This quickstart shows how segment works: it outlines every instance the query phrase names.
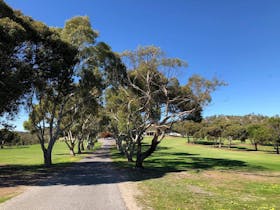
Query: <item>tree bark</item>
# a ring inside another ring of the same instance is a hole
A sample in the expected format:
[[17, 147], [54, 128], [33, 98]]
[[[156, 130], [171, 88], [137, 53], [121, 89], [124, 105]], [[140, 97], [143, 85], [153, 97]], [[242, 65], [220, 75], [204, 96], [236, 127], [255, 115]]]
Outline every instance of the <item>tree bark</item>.
[[70, 155], [75, 156], [74, 148], [70, 148]]
[[143, 161], [148, 157], [156, 150], [157, 146], [160, 142], [158, 142], [158, 138], [159, 136], [158, 134], [154, 134], [154, 136], [152, 140], [151, 144], [148, 150], [142, 153], [141, 150], [141, 144], [139, 145], [138, 143], [137, 148], [137, 156], [136, 163], [135, 167], [138, 168], [144, 168], [143, 165]]
[[256, 143], [254, 143], [255, 151], [258, 151], [258, 144]]
[[81, 154], [82, 153], [81, 150], [81, 141], [79, 139], [78, 144], [78, 152], [76, 153]]
[[136, 153], [137, 151], [136, 158], [136, 163], [135, 168], [140, 169], [144, 168], [143, 167], [143, 162], [141, 154], [142, 152], [142, 143], [140, 139], [138, 139], [137, 142], [137, 149]]
[[276, 154], [280, 154], [279, 147], [279, 145], [278, 142], [275, 146], [276, 152]]
[[44, 155], [44, 164], [46, 167], [50, 167], [52, 164], [52, 158], [51, 153], [52, 155], [52, 150], [46, 149], [48, 150], [45, 149], [43, 153]]
[[187, 135], [187, 141], [189, 145], [190, 143], [190, 137], [191, 136]]
[[0, 148], [3, 149], [4, 148], [5, 140], [2, 140], [1, 143]]
[[128, 162], [134, 162], [133, 157], [134, 152], [135, 148], [135, 144], [134, 142], [130, 142], [125, 151], [125, 152]]
[[134, 162], [133, 159], [132, 155], [130, 151], [127, 151], [125, 152], [128, 162]]
[[119, 152], [123, 155], [124, 154], [124, 150], [122, 145], [122, 141], [118, 140], [117, 141], [117, 148]]

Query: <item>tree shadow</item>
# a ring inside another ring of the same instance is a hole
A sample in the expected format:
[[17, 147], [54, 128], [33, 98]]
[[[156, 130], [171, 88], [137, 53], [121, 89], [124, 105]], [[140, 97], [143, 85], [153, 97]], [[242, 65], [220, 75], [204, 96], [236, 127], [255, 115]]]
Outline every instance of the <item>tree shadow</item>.
[[232, 144], [231, 149], [237, 150], [248, 151], [252, 151], [252, 152], [257, 150], [254, 149], [245, 147], [243, 146], [233, 145]]
[[[181, 153], [174, 153], [167, 157], [166, 155], [161, 157], [160, 154], [147, 160], [144, 164], [145, 168], [144, 170], [137, 170], [132, 167], [126, 168], [122, 166], [128, 163], [122, 161], [112, 162], [108, 162], [109, 151], [99, 151], [94, 157], [99, 159], [92, 161], [93, 157], [91, 156], [85, 158], [83, 162], [56, 164], [50, 168], [45, 168], [41, 165], [26, 166], [24, 165], [12, 165], [0, 166], [0, 187], [10, 187], [22, 185], [31, 186], [40, 186], [63, 185], [67, 186], [72, 185], [94, 185], [115, 183], [119, 183], [127, 181], [131, 181], [135, 182], [145, 180], [159, 178], [170, 172], [178, 172], [192, 170], [206, 170], [219, 168], [224, 169], [234, 169], [247, 168], [248, 166], [245, 162], [234, 160], [210, 158], [196, 157], [199, 154]], [[112, 154], [117, 157], [117, 154]]]
[[4, 148], [0, 149], [0, 151], [3, 150], [11, 150], [16, 149], [16, 150], [29, 148], [29, 146], [20, 146], [22, 145], [18, 146], [8, 146], [4, 145]]
[[196, 141], [190, 144], [194, 144], [205, 145], [214, 146], [216, 143], [213, 141]]

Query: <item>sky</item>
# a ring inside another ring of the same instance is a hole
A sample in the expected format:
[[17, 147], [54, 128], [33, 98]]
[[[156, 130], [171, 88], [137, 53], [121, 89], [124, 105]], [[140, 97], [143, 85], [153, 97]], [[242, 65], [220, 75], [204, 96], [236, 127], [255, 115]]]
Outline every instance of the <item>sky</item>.
[[[6, 0], [5, 2], [15, 9], [20, 10], [25, 14], [50, 26], [63, 27], [66, 20], [78, 15], [85, 15], [89, 16], [94, 29], [100, 32], [99, 41], [103, 41], [109, 44], [114, 51], [120, 52], [128, 49], [132, 50], [140, 46], [150, 45], [159, 46], [170, 57], [176, 57], [187, 61], [189, 66], [178, 74], [181, 84], [185, 84], [189, 76], [193, 74], [199, 74], [209, 79], [216, 77], [226, 82], [227, 86], [219, 88], [213, 95], [213, 101], [204, 109], [203, 116], [218, 115], [242, 115], [252, 113], [272, 116], [280, 113], [280, 38], [280, 0], [181, 0], [67, 0], [25, 0]], [[18, 130], [23, 130], [22, 123], [28, 116], [22, 110], [15, 121]]]

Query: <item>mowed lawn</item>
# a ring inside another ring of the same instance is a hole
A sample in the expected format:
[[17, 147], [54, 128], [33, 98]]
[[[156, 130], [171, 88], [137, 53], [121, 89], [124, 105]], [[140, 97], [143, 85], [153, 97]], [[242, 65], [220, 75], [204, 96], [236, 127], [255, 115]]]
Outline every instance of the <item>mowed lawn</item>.
[[[140, 180], [137, 185], [141, 191], [136, 199], [146, 208], [161, 209], [271, 209], [280, 209], [280, 156], [266, 151], [251, 151], [222, 149], [214, 148], [210, 146], [202, 145], [187, 144], [184, 138], [166, 137], [160, 145], [158, 150], [149, 158], [146, 161], [144, 165], [146, 169], [142, 172], [132, 171], [131, 175], [133, 180], [137, 181]], [[125, 162], [114, 150], [113, 156], [118, 164]], [[126, 164], [126, 166], [131, 166], [131, 164]]]
[[[82, 155], [70, 156], [69, 150], [64, 142], [57, 142], [54, 146], [52, 158], [53, 162], [53, 166], [49, 168], [45, 168], [43, 165], [43, 154], [39, 144], [15, 147], [7, 147], [3, 149], [0, 149], [0, 203], [5, 201], [23, 191], [24, 191], [24, 186], [30, 186], [37, 185], [37, 183], [62, 170], [65, 170], [65, 167], [71, 166], [73, 162], [79, 161], [93, 151], [85, 151]], [[101, 143], [95, 143], [95, 149], [100, 148]]]
[[[5, 147], [4, 149], [0, 149], [0, 165], [12, 165], [16, 164], [23, 165], [34, 165], [43, 164], [43, 153], [41, 149], [39, 144], [34, 144], [36, 145], [31, 145], [15, 147]], [[81, 159], [83, 157], [81, 156], [72, 156], [68, 154], [70, 154], [66, 144], [63, 142], [57, 142], [54, 146], [53, 151], [53, 155], [52, 157], [53, 163], [62, 163], [73, 162]]]

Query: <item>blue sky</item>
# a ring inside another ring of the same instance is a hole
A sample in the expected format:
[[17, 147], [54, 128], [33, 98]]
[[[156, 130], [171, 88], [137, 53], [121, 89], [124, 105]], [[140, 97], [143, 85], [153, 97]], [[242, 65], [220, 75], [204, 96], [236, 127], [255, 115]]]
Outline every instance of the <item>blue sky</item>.
[[[62, 0], [56, 1], [30, 0], [26, 1], [18, 0], [5, 0], [9, 5], [20, 10], [25, 14], [43, 22], [50, 26], [63, 27], [65, 20], [77, 15], [88, 15], [92, 22], [93, 28], [100, 32], [100, 40], [107, 42], [114, 50], [119, 52], [128, 49], [134, 49], [140, 45], [155, 45], [160, 47], [171, 57], [178, 57], [188, 62], [189, 66], [185, 71], [179, 74], [180, 81], [183, 85], [190, 75], [196, 73], [208, 78], [215, 76], [227, 82], [228, 86], [221, 88], [213, 94], [213, 101], [204, 111], [204, 116], [217, 114], [238, 115], [253, 113], [268, 115], [280, 114], [280, 99], [279, 95], [280, 85], [280, 1], [276, 0], [191, 0], [108, 0]], [[22, 111], [16, 121], [17, 129], [22, 130], [22, 121], [27, 117]]]

